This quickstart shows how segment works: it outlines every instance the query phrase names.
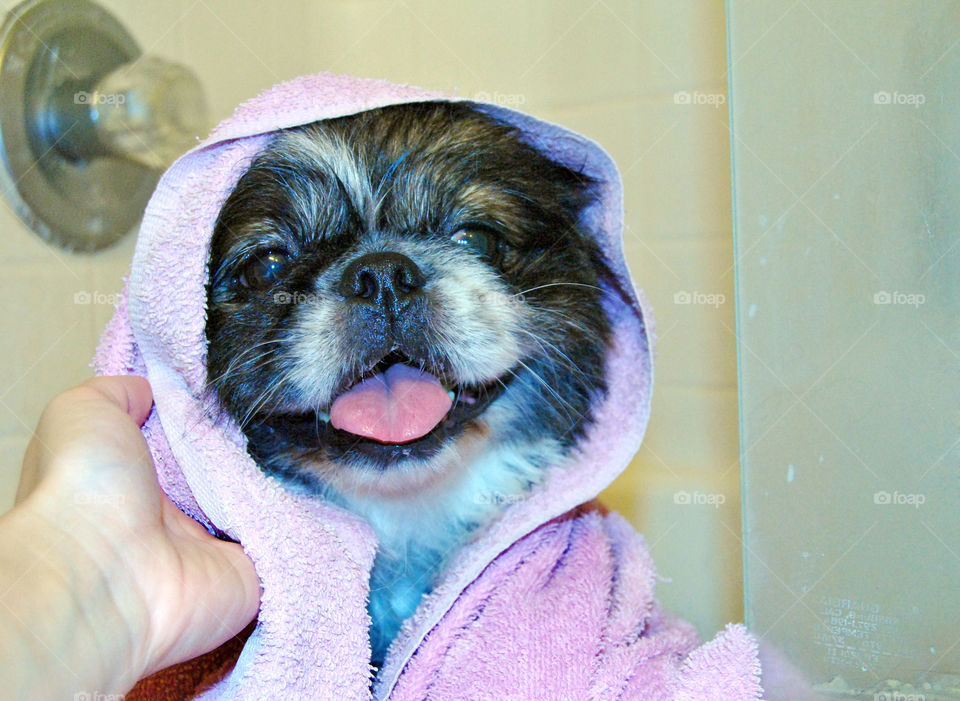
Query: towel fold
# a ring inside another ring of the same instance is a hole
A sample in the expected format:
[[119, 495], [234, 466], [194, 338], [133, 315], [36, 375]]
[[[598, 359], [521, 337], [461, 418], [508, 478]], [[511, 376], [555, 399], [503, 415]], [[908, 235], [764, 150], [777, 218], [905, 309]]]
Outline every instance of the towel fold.
[[731, 626], [709, 644], [697, 649], [698, 636], [691, 625], [664, 614], [654, 600], [655, 569], [644, 542], [621, 517], [586, 507], [571, 511], [518, 541], [495, 560], [459, 596], [440, 624], [427, 635], [392, 688], [391, 701], [470, 699], [500, 699], [504, 701], [528, 701], [532, 699], [610, 700], [618, 699], [756, 699], [760, 693], [756, 646], [741, 626]]

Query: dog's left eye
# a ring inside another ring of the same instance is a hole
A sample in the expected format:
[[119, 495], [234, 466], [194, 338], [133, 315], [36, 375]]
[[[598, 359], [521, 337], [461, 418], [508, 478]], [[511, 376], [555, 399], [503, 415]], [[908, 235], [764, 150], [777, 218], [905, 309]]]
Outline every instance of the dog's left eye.
[[281, 251], [270, 250], [256, 255], [242, 267], [236, 279], [242, 286], [253, 289], [264, 289], [271, 286], [277, 280], [289, 261], [289, 256]]
[[462, 228], [454, 233], [450, 239], [453, 243], [464, 246], [483, 258], [495, 262], [500, 250], [500, 242], [493, 232], [477, 227]]

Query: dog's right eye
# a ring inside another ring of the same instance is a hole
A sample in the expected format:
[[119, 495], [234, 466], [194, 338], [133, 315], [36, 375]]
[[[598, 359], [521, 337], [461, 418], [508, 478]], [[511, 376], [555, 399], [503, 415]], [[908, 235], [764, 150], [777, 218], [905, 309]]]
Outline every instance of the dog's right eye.
[[459, 229], [452, 235], [450, 240], [454, 243], [463, 246], [489, 262], [496, 263], [499, 259], [501, 248], [500, 242], [493, 231], [479, 226], [470, 226]]
[[270, 250], [262, 253], [256, 254], [245, 264], [241, 268], [236, 278], [237, 282], [244, 287], [252, 289], [265, 289], [273, 285], [278, 279], [289, 261], [289, 256], [282, 251]]

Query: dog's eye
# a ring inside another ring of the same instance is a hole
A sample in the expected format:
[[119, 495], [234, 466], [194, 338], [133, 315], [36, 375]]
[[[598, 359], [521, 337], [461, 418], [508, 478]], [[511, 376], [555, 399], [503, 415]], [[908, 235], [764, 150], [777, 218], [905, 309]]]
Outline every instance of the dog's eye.
[[500, 242], [493, 232], [477, 227], [462, 228], [454, 233], [450, 239], [453, 243], [464, 246], [481, 257], [494, 262], [500, 253]]
[[242, 267], [237, 277], [237, 281], [244, 287], [255, 289], [265, 289], [274, 284], [289, 261], [289, 256], [281, 251], [270, 250], [256, 255]]

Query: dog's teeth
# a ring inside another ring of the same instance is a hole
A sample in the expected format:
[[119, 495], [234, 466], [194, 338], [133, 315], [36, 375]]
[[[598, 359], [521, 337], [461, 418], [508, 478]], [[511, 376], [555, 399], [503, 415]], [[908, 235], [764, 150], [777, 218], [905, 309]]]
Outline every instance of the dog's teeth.
[[329, 423], [330, 419], [330, 417], [328, 413], [322, 411], [318, 411], [317, 413], [317, 417], [322, 421], [325, 423]]

